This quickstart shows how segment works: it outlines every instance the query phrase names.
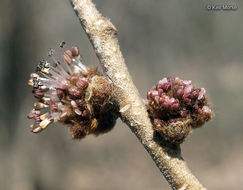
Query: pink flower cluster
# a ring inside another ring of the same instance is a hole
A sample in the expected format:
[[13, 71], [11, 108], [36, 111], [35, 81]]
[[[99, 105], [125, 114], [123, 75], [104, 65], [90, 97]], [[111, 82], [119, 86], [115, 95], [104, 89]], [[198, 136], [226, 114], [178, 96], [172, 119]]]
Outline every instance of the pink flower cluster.
[[168, 77], [160, 80], [158, 84], [152, 89], [147, 93], [147, 97], [146, 104], [155, 131], [159, 132], [164, 139], [173, 143], [181, 143], [190, 132], [192, 128], [197, 128], [201, 126], [206, 122], [212, 118], [212, 111], [209, 107], [209, 105], [205, 96], [207, 91], [203, 88], [195, 88], [191, 83], [191, 81], [183, 80], [177, 77], [176, 78]]
[[150, 103], [153, 102], [154, 106], [156, 107], [167, 112], [171, 112], [172, 115], [179, 114], [183, 117], [185, 117], [188, 112], [192, 112], [190, 111], [196, 112], [199, 114], [207, 114], [211, 113], [211, 109], [207, 105], [203, 105], [206, 99], [205, 98], [206, 90], [203, 88], [199, 89], [194, 87], [191, 83], [191, 81], [183, 80], [177, 77], [175, 78], [168, 77], [161, 80], [160, 80], [158, 84], [156, 85], [155, 89], [150, 90], [147, 94], [147, 98]]
[[35, 133], [41, 132], [44, 129], [50, 124], [58, 121], [71, 124], [88, 122], [92, 119], [91, 108], [88, 101], [91, 95], [88, 89], [93, 77], [100, 74], [82, 64], [82, 60], [77, 47], [72, 47], [71, 50], [64, 51], [63, 56], [64, 63], [58, 62], [54, 56], [54, 50], [50, 48], [49, 55], [54, 63], [50, 63], [44, 60], [40, 61], [36, 69], [38, 73], [31, 73], [28, 84], [33, 87], [33, 93], [37, 101], [34, 105], [33, 109], [28, 116], [29, 119], [34, 119], [34, 123], [30, 127], [31, 131]]

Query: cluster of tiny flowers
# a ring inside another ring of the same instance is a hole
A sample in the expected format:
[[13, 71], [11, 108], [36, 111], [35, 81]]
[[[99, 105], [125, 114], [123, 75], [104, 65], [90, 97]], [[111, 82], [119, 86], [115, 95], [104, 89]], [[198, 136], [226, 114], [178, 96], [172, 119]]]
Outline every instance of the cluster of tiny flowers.
[[209, 107], [209, 105], [205, 96], [206, 92], [204, 88], [199, 89], [194, 87], [191, 83], [191, 81], [183, 80], [177, 77], [175, 78], [167, 77], [160, 80], [156, 87], [150, 90], [147, 94], [147, 99], [146, 103], [148, 110], [150, 116], [153, 123], [154, 130], [160, 133], [164, 140], [168, 141], [172, 143], [182, 143], [186, 137], [191, 131], [191, 129], [197, 128], [201, 126], [212, 118], [212, 111]]
[[[32, 111], [28, 115], [28, 119], [34, 119], [34, 124], [30, 125], [30, 130], [35, 133], [39, 133], [49, 126], [52, 122], [61, 122], [66, 124], [70, 124], [70, 130], [74, 138], [82, 138], [89, 134], [93, 134], [97, 135], [110, 130], [114, 126], [116, 118], [112, 112], [114, 111], [111, 100], [112, 86], [109, 80], [98, 72], [93, 68], [85, 66], [82, 61], [79, 51], [77, 47], [72, 47], [71, 49], [63, 52], [62, 57], [64, 62], [59, 62], [54, 56], [54, 49], [49, 49], [48, 56], [52, 59], [52, 63], [50, 63], [45, 60], [40, 61], [38, 65], [35, 73], [31, 73], [28, 84], [33, 87], [33, 91], [34, 96], [37, 100]], [[63, 48], [64, 42], [59, 46]], [[95, 103], [101, 104], [103, 105], [95, 105]]]

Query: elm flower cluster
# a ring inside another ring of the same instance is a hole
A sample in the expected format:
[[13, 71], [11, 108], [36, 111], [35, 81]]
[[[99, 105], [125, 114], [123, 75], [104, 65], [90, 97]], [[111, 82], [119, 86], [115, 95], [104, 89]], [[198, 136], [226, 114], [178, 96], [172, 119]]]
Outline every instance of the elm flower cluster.
[[158, 84], [152, 89], [147, 93], [147, 99], [146, 104], [153, 126], [154, 130], [159, 133], [164, 140], [176, 144], [182, 143], [187, 136], [191, 131], [191, 130], [202, 126], [203, 124], [211, 119], [213, 114], [209, 106], [206, 96], [206, 90], [203, 88], [195, 88], [191, 83], [191, 81], [183, 80], [177, 77], [176, 78], [169, 77], [161, 79]]
[[[82, 62], [82, 58], [77, 47], [72, 47], [71, 49], [63, 52], [62, 57], [64, 62], [59, 62], [54, 56], [54, 50], [50, 48], [48, 55], [52, 60], [52, 64], [43, 59], [38, 65], [35, 73], [31, 73], [28, 84], [33, 87], [33, 91], [34, 96], [37, 100], [32, 111], [28, 114], [28, 118], [34, 120], [34, 123], [30, 126], [30, 130], [35, 133], [39, 133], [49, 126], [51, 123], [58, 122], [69, 124], [72, 137], [79, 140], [89, 134], [99, 135], [112, 129], [115, 124], [117, 117], [117, 112], [116, 103], [112, 100], [113, 87], [112, 83], [93, 68], [85, 66]], [[63, 47], [63, 42], [59, 47]]]

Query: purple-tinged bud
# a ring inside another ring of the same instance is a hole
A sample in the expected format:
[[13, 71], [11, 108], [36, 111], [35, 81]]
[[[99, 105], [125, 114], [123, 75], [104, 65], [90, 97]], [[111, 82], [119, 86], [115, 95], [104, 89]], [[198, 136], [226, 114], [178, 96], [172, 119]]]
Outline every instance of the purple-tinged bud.
[[160, 85], [160, 82], [157, 86], [157, 89], [162, 89], [164, 91], [168, 91], [170, 88], [171, 87], [169, 83], [161, 83]]
[[163, 91], [162, 89], [158, 89], [158, 95], [161, 96], [162, 96], [164, 92]]
[[147, 99], [151, 98], [152, 96], [152, 91], [149, 91], [147, 94]]
[[171, 105], [167, 102], [165, 102], [161, 105], [163, 105], [164, 109], [168, 109], [170, 106]]
[[156, 98], [154, 97], [158, 96], [158, 91], [155, 90], [151, 92], [153, 93], [151, 94], [152, 98]]
[[184, 94], [188, 94], [191, 93], [191, 92], [193, 88], [193, 86], [191, 85], [189, 85], [185, 87], [184, 90]]
[[168, 79], [166, 78], [162, 78], [164, 79], [160, 80], [158, 84], [162, 84], [160, 85], [164, 84], [168, 84]]
[[199, 91], [201, 90], [198, 89], [196, 89], [194, 90], [190, 93], [188, 97], [191, 99], [196, 100], [197, 99], [199, 95]]
[[171, 107], [172, 109], [173, 110], [181, 108], [180, 107], [179, 100], [177, 98], [174, 103], [173, 103]]
[[183, 88], [178, 88], [177, 93], [178, 96], [181, 97], [184, 95], [184, 91]]
[[199, 93], [198, 100], [200, 100], [205, 96], [206, 92], [207, 91], [203, 88], [202, 87]]
[[42, 99], [40, 98], [44, 97], [44, 92], [42, 90], [38, 89], [33, 89], [34, 97], [38, 99]]
[[72, 56], [75, 57], [79, 55], [79, 51], [78, 47], [74, 46], [72, 47], [71, 48]]
[[30, 113], [29, 113], [27, 117], [28, 119], [32, 119], [36, 117], [37, 115], [38, 114]]
[[181, 80], [184, 85], [191, 85], [191, 80]]
[[183, 142], [186, 137], [192, 129], [197, 128], [203, 125], [203, 124], [211, 119], [213, 114], [205, 97], [206, 91], [204, 88], [199, 89], [195, 89], [191, 82], [192, 81], [182, 80], [177, 77], [175, 78], [168, 77], [159, 81], [155, 88], [151, 89], [147, 94], [147, 101], [146, 105], [155, 130], [167, 141], [169, 142], [178, 144]]
[[211, 109], [207, 106], [203, 106], [203, 108], [202, 109], [204, 113], [211, 113]]
[[160, 97], [160, 104], [163, 104], [165, 102], [165, 98], [164, 97]]

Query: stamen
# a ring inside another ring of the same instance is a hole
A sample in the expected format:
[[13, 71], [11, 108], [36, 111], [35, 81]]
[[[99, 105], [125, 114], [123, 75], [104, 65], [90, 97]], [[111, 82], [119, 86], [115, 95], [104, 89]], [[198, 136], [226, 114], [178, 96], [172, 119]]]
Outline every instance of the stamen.
[[79, 51], [78, 47], [74, 46], [72, 47], [71, 48], [72, 56], [75, 57], [79, 55]]
[[59, 71], [61, 75], [64, 75], [66, 79], [70, 78], [70, 76], [63, 68], [60, 62], [57, 62], [60, 64], [57, 64], [57, 68], [61, 71]]
[[48, 56], [51, 57], [51, 58], [55, 64], [58, 64], [58, 62], [54, 56], [55, 50], [52, 48], [51, 47], [48, 51]]
[[48, 56], [51, 57], [54, 55], [55, 51], [53, 48], [50, 48], [48, 51]]
[[41, 82], [41, 80], [35, 77], [33, 79], [33, 88], [36, 88], [34, 89], [38, 88], [43, 85]]
[[46, 107], [48, 107], [48, 106], [40, 102], [36, 102], [35, 104], [34, 102], [34, 108], [38, 110], [42, 109]]
[[67, 44], [65, 43], [67, 42], [63, 41], [59, 43], [59, 47], [62, 48]]
[[48, 112], [40, 116], [41, 121], [42, 120], [46, 120], [45, 119], [49, 118], [49, 113]]
[[45, 60], [41, 60], [39, 64], [37, 65], [36, 72], [42, 72], [48, 74], [49, 72], [50, 64]]
[[40, 126], [38, 127], [35, 126], [36, 122], [34, 125], [33, 123], [30, 127], [30, 131], [34, 133], [38, 133], [42, 131], [43, 130]]
[[87, 74], [88, 72], [87, 67], [83, 64], [82, 63], [78, 58], [79, 57], [76, 57], [72, 59], [72, 63], [76, 64], [80, 69], [82, 74]]
[[46, 119], [40, 122], [40, 126], [42, 129], [46, 129], [44, 128], [48, 127], [48, 125], [52, 123], [52, 121], [48, 119]]

